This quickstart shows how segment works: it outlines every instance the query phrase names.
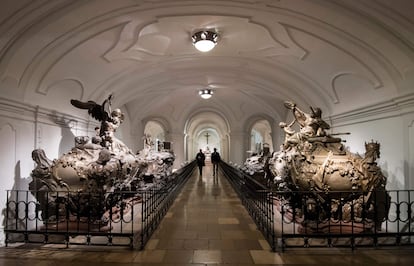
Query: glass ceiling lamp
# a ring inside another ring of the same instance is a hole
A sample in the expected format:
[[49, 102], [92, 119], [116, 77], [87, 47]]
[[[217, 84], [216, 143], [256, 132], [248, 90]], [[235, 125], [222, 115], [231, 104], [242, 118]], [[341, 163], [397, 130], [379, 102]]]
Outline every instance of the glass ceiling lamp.
[[205, 99], [208, 99], [212, 97], [213, 93], [214, 92], [210, 89], [202, 89], [200, 90], [199, 91], [199, 96], [200, 94], [201, 98]]
[[218, 34], [215, 32], [207, 30], [203, 30], [205, 31], [200, 31], [193, 34], [192, 36], [192, 40], [193, 44], [196, 48], [198, 50], [202, 52], [207, 52], [213, 49], [217, 43], [218, 38]]

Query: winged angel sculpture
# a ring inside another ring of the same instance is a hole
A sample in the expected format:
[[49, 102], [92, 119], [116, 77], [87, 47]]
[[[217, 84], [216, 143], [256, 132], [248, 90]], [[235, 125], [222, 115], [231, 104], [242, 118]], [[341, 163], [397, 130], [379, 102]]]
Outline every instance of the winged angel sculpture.
[[[370, 230], [374, 228], [379, 230], [388, 213], [390, 198], [385, 188], [386, 184], [386, 179], [376, 161], [379, 156], [380, 143], [372, 141], [365, 144], [366, 152], [364, 157], [350, 152], [342, 143], [342, 139], [335, 136], [340, 134], [328, 134], [327, 130], [331, 128], [322, 118], [322, 111], [318, 108], [312, 108], [310, 113], [300, 110], [295, 103], [286, 100], [285, 107], [291, 110], [294, 118], [289, 124], [283, 122], [279, 124], [285, 134], [285, 140], [279, 151], [273, 153], [272, 157], [262, 164], [267, 177], [267, 184], [282, 195], [276, 203], [288, 213], [287, 209], [296, 214], [296, 219], [301, 218], [304, 225], [310, 230], [334, 232], [333, 230]], [[356, 224], [361, 227], [356, 229]]]
[[[44, 150], [38, 149], [33, 151], [32, 156], [37, 165], [31, 173], [33, 180], [29, 186], [39, 203], [37, 209], [40, 213], [48, 229], [52, 230], [58, 227], [62, 228], [68, 225], [67, 220], [67, 213], [74, 217], [88, 217], [86, 222], [97, 221], [100, 225], [103, 219], [108, 219], [108, 213], [114, 215], [118, 212], [124, 212], [127, 206], [132, 207], [131, 202], [139, 201], [140, 197], [138, 191], [149, 187], [145, 180], [150, 176], [164, 177], [170, 175], [174, 157], [171, 153], [150, 157], [145, 157], [133, 153], [122, 141], [115, 137], [115, 132], [124, 120], [124, 115], [120, 109], [111, 110], [113, 96], [109, 95], [102, 104], [91, 101], [84, 102], [72, 99], [71, 104], [78, 108], [87, 110], [91, 116], [100, 122], [100, 127], [96, 129], [96, 136], [90, 138], [86, 136], [75, 136], [75, 147], [57, 159], [53, 160], [47, 159]], [[65, 226], [59, 225], [63, 221]]]
[[101, 122], [101, 128], [100, 126], [99, 134], [92, 139], [92, 143], [99, 144], [103, 147], [113, 151], [117, 151], [130, 152], [128, 147], [120, 140], [115, 137], [114, 133], [124, 120], [124, 115], [119, 108], [111, 110], [111, 101], [113, 97], [112, 94], [100, 105], [93, 101], [82, 102], [78, 100], [72, 99], [71, 104], [76, 107], [82, 109], [87, 109], [90, 115], [97, 120]]

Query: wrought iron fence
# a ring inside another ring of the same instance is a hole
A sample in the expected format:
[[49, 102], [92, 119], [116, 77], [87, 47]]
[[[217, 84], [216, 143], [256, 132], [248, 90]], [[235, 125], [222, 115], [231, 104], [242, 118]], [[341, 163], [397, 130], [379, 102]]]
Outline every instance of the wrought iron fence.
[[[48, 191], [33, 191], [11, 190], [7, 191], [7, 196], [5, 222], [5, 244], [9, 245], [13, 243], [33, 243], [69, 245], [91, 245], [122, 246], [143, 249], [183, 186], [194, 170], [195, 163], [193, 162], [178, 170], [164, 182], [136, 191], [127, 191], [96, 194], [67, 191], [52, 192]], [[38, 209], [39, 201], [43, 201], [47, 207], [42, 211]]]
[[[296, 247], [349, 247], [353, 249], [360, 247], [370, 247], [408, 245], [414, 244], [414, 219], [413, 215], [414, 199], [414, 190], [387, 190], [388, 197], [381, 201], [377, 200], [375, 205], [364, 205], [365, 197], [381, 197], [373, 192], [369, 195], [354, 191], [351, 196], [349, 192], [324, 192], [320, 195], [315, 195], [316, 192], [293, 191], [285, 192], [273, 191], [267, 187], [262, 176], [251, 176], [223, 162], [221, 165], [223, 172], [239, 195], [244, 205], [269, 243], [273, 251], [283, 251], [287, 248]], [[349, 202], [349, 198], [356, 199]]]
[[274, 250], [275, 246], [274, 215], [274, 207], [271, 200], [272, 195], [271, 191], [262, 184], [254, 179], [249, 177], [242, 172], [224, 162], [220, 162], [220, 166], [225, 176], [228, 180], [239, 196], [243, 204], [255, 222], [257, 226]]

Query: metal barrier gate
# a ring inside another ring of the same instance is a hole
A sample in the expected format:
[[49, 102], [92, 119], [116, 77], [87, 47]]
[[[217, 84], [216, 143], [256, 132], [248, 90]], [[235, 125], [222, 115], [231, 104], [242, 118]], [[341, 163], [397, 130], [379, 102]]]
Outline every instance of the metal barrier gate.
[[[76, 245], [127, 246], [131, 248], [143, 249], [183, 186], [191, 175], [195, 167], [195, 161], [180, 169], [162, 185], [155, 185], [149, 188], [131, 192], [112, 192], [99, 195], [82, 195], [78, 192], [66, 191], [59, 192], [7, 190], [7, 199], [4, 231], [6, 236], [5, 242], [6, 246], [15, 243], [36, 243], [47, 244]], [[37, 202], [32, 193], [43, 195], [45, 199], [49, 197], [66, 198], [61, 196], [66, 193], [71, 193], [71, 197], [65, 197], [76, 200], [61, 202], [57, 204], [67, 204], [67, 207], [59, 208], [52, 206], [46, 210], [55, 216], [54, 222], [50, 222], [42, 218], [42, 214], [36, 210]], [[111, 198], [128, 199], [115, 208], [111, 208], [104, 213], [101, 220], [92, 219], [100, 210], [104, 209], [105, 201]], [[79, 210], [77, 213], [70, 212], [59, 213], [59, 209], [70, 210], [69, 206], [73, 209], [83, 210], [82, 215]]]
[[[242, 202], [270, 245], [273, 251], [283, 251], [287, 248], [346, 247], [353, 249], [360, 247], [368, 247], [414, 245], [414, 218], [413, 214], [414, 200], [414, 190], [387, 190], [390, 197], [388, 214], [384, 220], [377, 224], [367, 226], [370, 222], [375, 221], [375, 217], [367, 217], [362, 220], [356, 218], [352, 215], [344, 219], [339, 219], [332, 214], [322, 222], [310, 222], [303, 219], [306, 209], [299, 210], [290, 207], [286, 200], [286, 192], [273, 191], [252, 177], [226, 163], [222, 162], [220, 166], [224, 174], [240, 197]], [[294, 191], [290, 193], [289, 197], [295, 197], [299, 199], [305, 199], [306, 195], [313, 192]], [[351, 215], [355, 205], [345, 206], [351, 209]], [[381, 206], [375, 206], [380, 212]], [[339, 206], [343, 207], [339, 201]]]

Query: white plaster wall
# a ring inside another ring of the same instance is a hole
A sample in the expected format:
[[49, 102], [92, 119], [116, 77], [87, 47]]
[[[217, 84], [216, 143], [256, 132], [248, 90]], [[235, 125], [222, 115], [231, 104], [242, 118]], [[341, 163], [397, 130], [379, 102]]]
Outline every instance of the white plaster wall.
[[231, 132], [230, 137], [230, 153], [231, 163], [236, 163], [234, 164], [242, 165], [243, 164], [246, 157], [246, 152], [248, 145], [248, 138], [250, 138], [250, 134], [246, 134], [246, 133], [241, 131], [239, 132]]
[[363, 108], [356, 109], [339, 115], [335, 115], [329, 118], [330, 123], [333, 127], [333, 131], [338, 132], [353, 132], [350, 136], [343, 137], [347, 140], [347, 145], [351, 147], [351, 151], [357, 151], [361, 153], [365, 152], [364, 142], [372, 139], [381, 143], [381, 157], [378, 161], [388, 179], [387, 189], [414, 189], [414, 134], [413, 130], [414, 120], [414, 94], [410, 93], [405, 95], [389, 99], [374, 105], [368, 105]]
[[[44, 149], [49, 159], [55, 159], [64, 153], [68, 152], [74, 144], [74, 138], [75, 134], [84, 135], [88, 130], [85, 123], [74, 123], [74, 118], [62, 114], [56, 115], [56, 111], [45, 110], [39, 111], [40, 108], [20, 103], [0, 100], [0, 207], [1, 212], [0, 221], [0, 245], [4, 244], [5, 237], [4, 232], [7, 194], [7, 190], [28, 190], [29, 183], [32, 181], [30, 174], [35, 165], [31, 156], [32, 151], [36, 148]], [[29, 200], [34, 200], [32, 196], [29, 193]]]
[[14, 178], [14, 165], [16, 164], [15, 157], [16, 159], [15, 152], [16, 137], [14, 128], [8, 124], [4, 124], [0, 129], [0, 147], [2, 147], [0, 151], [0, 169], [2, 169], [1, 179], [2, 181], [0, 193], [0, 207], [2, 211], [2, 214], [0, 218], [0, 243], [4, 243], [4, 228], [5, 224], [4, 218], [6, 202], [6, 190], [13, 188]]
[[409, 189], [410, 185], [408, 173], [405, 169], [405, 165], [412, 163], [412, 159], [408, 158], [406, 149], [414, 151], [413, 142], [409, 140], [408, 135], [409, 126], [405, 124], [402, 116], [397, 116], [393, 117], [389, 117], [362, 122], [352, 123], [342, 126], [335, 126], [332, 131], [335, 132], [351, 132], [351, 134], [341, 136], [342, 139], [346, 140], [345, 145], [349, 148], [351, 152], [358, 153], [364, 156], [365, 150], [365, 143], [372, 140], [380, 143], [380, 157], [377, 162], [383, 171], [383, 173], [387, 178], [387, 189]]
[[[404, 106], [392, 104], [387, 104], [375, 106], [370, 106], [361, 112], [361, 110], [344, 114], [342, 118], [347, 117], [339, 123], [333, 126], [332, 132], [351, 132], [351, 135], [340, 136], [346, 141], [345, 145], [353, 152], [363, 155], [365, 152], [365, 143], [373, 140], [381, 143], [380, 152], [380, 157], [377, 161], [387, 179], [386, 189], [388, 190], [392, 202], [401, 201], [412, 201], [412, 197], [403, 191], [406, 189], [414, 189], [414, 173], [413, 169], [414, 161], [414, 135], [413, 126], [414, 116], [412, 98], [407, 98], [407, 101], [403, 101], [406, 105]], [[392, 204], [388, 214], [391, 220], [395, 220], [399, 215], [403, 220], [409, 218], [404, 216], [407, 212], [401, 209], [401, 213], [397, 214], [396, 204]], [[395, 222], [387, 224], [388, 230], [400, 230], [404, 224]]]
[[121, 126], [119, 127], [115, 133], [115, 136], [119, 139], [123, 141], [124, 143], [133, 153], [137, 153], [138, 151], [142, 149], [142, 135], [141, 131], [137, 131], [139, 132], [139, 134], [135, 131], [135, 127], [134, 129], [131, 128], [130, 117], [128, 113], [125, 109], [121, 109], [122, 113], [123, 112], [125, 117], [123, 122]]
[[0, 182], [0, 208], [1, 212], [0, 221], [0, 245], [4, 245], [4, 232], [7, 194], [7, 190], [17, 189], [26, 190], [28, 189], [28, 184], [31, 180], [30, 176], [30, 172], [33, 166], [33, 163], [31, 159], [31, 153], [34, 143], [33, 137], [34, 135], [33, 125], [28, 121], [11, 119], [0, 116], [0, 167], [1, 171]]

